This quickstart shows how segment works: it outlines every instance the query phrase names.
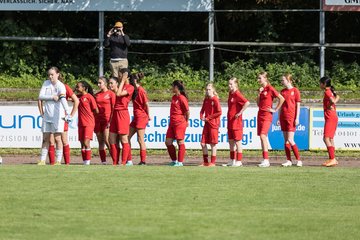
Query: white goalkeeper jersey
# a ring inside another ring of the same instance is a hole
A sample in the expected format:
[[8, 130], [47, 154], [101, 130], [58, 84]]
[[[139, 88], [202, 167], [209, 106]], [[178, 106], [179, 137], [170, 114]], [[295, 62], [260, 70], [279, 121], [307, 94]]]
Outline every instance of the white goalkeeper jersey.
[[40, 89], [39, 100], [43, 101], [44, 110], [44, 114], [43, 121], [55, 124], [55, 125], [59, 124], [64, 121], [62, 120], [65, 116], [65, 110], [60, 100], [58, 101], [54, 101], [53, 98], [56, 94], [58, 96], [62, 95], [66, 95], [66, 90], [65, 86], [62, 82], [58, 81], [54, 84], [52, 84], [50, 80], [46, 80], [43, 84], [41, 90]]

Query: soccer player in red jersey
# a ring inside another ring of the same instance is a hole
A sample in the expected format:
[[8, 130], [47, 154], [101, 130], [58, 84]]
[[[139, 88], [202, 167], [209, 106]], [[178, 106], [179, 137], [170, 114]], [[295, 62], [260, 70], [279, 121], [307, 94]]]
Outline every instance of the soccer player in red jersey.
[[300, 92], [297, 88], [293, 86], [293, 80], [291, 74], [285, 74], [282, 78], [282, 83], [285, 88], [281, 91], [281, 95], [283, 96], [285, 100], [283, 104], [279, 110], [279, 121], [281, 128], [284, 137], [285, 143], [284, 147], [287, 159], [285, 163], [281, 165], [285, 167], [292, 166], [291, 155], [291, 149], [294, 154], [297, 161], [296, 166], [302, 167], [302, 162], [300, 159], [299, 151], [297, 146], [294, 140], [294, 136], [296, 129], [296, 127], [299, 123], [300, 109], [300, 105], [301, 99]]
[[[257, 117], [257, 135], [260, 136], [261, 143], [263, 154], [263, 161], [257, 166], [262, 167], [269, 167], [270, 165], [268, 153], [268, 137], [267, 135], [271, 125], [273, 113], [279, 110], [283, 104], [284, 100], [283, 96], [277, 92], [275, 88], [271, 86], [269, 81], [267, 72], [263, 72], [258, 75], [258, 81], [261, 86], [258, 91], [257, 102], [259, 109]], [[274, 98], [278, 98], [278, 103], [275, 109], [272, 108]]]
[[242, 141], [243, 133], [242, 114], [250, 104], [250, 103], [240, 92], [238, 88], [238, 80], [235, 78], [231, 78], [229, 81], [228, 112], [227, 114], [228, 124], [227, 129], [228, 127], [228, 136], [230, 148], [230, 160], [228, 164], [225, 164], [222, 166], [241, 167], [242, 165]]
[[100, 90], [99, 92], [95, 94], [95, 99], [100, 113], [96, 115], [95, 122], [95, 127], [94, 131], [97, 136], [99, 147], [99, 153], [102, 164], [106, 164], [106, 153], [105, 146], [110, 150], [109, 136], [109, 132], [110, 120], [115, 103], [116, 96], [114, 92], [108, 89], [107, 84], [108, 86], [108, 80], [104, 77], [100, 77], [98, 80], [98, 86]]
[[[64, 132], [61, 133], [61, 138], [63, 145], [63, 155], [65, 164], [68, 165], [70, 164], [70, 148], [68, 138], [68, 128], [69, 124], [66, 120], [64, 123]], [[70, 116], [73, 117], [77, 111], [79, 103], [79, 101], [77, 97], [74, 93], [72, 89], [65, 83], [62, 75], [60, 71], [59, 72], [59, 79], [64, 85], [66, 90], [66, 94], [65, 96], [66, 100], [71, 100], [73, 103], [73, 107]], [[61, 165], [61, 161], [55, 161], [55, 141], [54, 134], [52, 133], [50, 134], [49, 143], [49, 149], [48, 151], [49, 161], [51, 165]], [[41, 115], [43, 115], [43, 101], [39, 100], [38, 101], [38, 107]]]
[[[138, 74], [133, 74], [129, 77], [135, 82], [138, 92], [136, 97], [133, 101], [133, 113], [134, 117], [130, 125], [129, 141], [129, 145], [132, 137], [137, 132], [137, 138], [140, 148], [140, 160], [139, 165], [146, 165], [146, 146], [144, 138], [145, 132], [146, 127], [150, 119], [150, 111], [149, 102], [146, 91], [140, 84], [141, 79], [144, 77], [144, 73], [136, 73]], [[131, 154], [129, 154], [127, 165], [131, 165], [132, 163]]]
[[320, 80], [320, 88], [324, 90], [323, 106], [325, 123], [324, 128], [324, 137], [323, 139], [328, 151], [329, 160], [325, 161], [322, 165], [328, 167], [332, 167], [337, 165], [338, 163], [335, 157], [335, 150], [334, 137], [338, 123], [338, 118], [336, 110], [336, 104], [340, 98], [335, 91], [335, 88], [331, 84], [331, 79], [327, 77], [322, 77]]
[[[169, 166], [174, 166], [179, 167], [183, 166], [183, 163], [186, 151], [185, 144], [184, 142], [186, 129], [187, 128], [190, 114], [189, 109], [187, 96], [185, 90], [183, 83], [179, 80], [175, 80], [172, 84], [172, 90], [174, 94], [172, 98], [170, 109], [170, 123], [166, 135], [166, 139], [165, 143], [170, 157], [172, 161]], [[178, 156], [176, 156], [176, 150], [173, 144], [174, 140], [176, 140], [179, 148], [178, 152]]]
[[113, 165], [119, 164], [120, 149], [117, 144], [119, 138], [123, 149], [121, 157], [122, 161], [121, 162], [122, 165], [126, 165], [131, 149], [128, 140], [129, 133], [130, 127], [130, 117], [128, 109], [129, 102], [135, 99], [137, 95], [137, 91], [135, 83], [129, 78], [129, 69], [121, 69], [119, 73], [121, 79], [120, 83], [116, 82], [116, 78], [111, 78], [109, 83], [111, 88], [115, 93], [116, 97], [113, 114], [111, 119], [110, 126], [110, 151], [113, 161]]
[[[220, 117], [222, 113], [220, 102], [217, 93], [213, 84], [209, 83], [206, 87], [206, 92], [205, 96], [200, 113], [200, 119], [205, 122], [204, 128], [203, 129], [201, 141], [201, 145], [203, 153], [203, 163], [199, 166], [205, 166], [214, 167], [216, 163], [216, 153], [217, 149], [216, 146], [218, 142], [218, 137], [220, 122]], [[208, 151], [207, 144], [211, 145], [211, 161], [209, 164], [208, 157]]]
[[91, 157], [92, 153], [91, 151], [90, 140], [92, 140], [95, 126], [95, 118], [94, 114], [98, 114], [99, 112], [96, 102], [93, 96], [93, 90], [91, 86], [85, 81], [79, 81], [76, 86], [76, 90], [79, 94], [78, 97], [79, 97], [78, 120], [78, 137], [81, 144], [81, 148], [83, 163], [85, 165], [90, 165]]

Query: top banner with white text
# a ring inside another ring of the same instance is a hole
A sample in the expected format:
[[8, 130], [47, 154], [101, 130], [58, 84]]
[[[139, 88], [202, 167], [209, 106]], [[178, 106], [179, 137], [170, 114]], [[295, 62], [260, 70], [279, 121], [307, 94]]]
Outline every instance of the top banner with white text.
[[123, 0], [119, 1], [101, 0], [0, 0], [0, 11], [126, 11], [130, 12], [133, 11], [147, 11], [158, 12], [165, 11], [172, 12], [170, 11], [181, 12], [207, 12], [211, 11], [211, 0], [193, 0], [189, 1], [177, 0]]

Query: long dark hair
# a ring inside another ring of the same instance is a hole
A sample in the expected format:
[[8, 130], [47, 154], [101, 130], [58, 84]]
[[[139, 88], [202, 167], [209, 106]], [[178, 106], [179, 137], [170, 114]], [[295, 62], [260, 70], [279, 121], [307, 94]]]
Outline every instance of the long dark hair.
[[320, 83], [324, 84], [326, 88], [327, 87], [331, 87], [330, 88], [331, 91], [336, 98], [337, 94], [335, 90], [335, 88], [333, 85], [332, 87], [331, 80], [329, 77], [325, 76], [320, 79]]
[[182, 95], [186, 97], [187, 98], [188, 98], [183, 82], [180, 80], [176, 80], [174, 81], [173, 81], [172, 85], [173, 87], [177, 87], [179, 90], [181, 94]]
[[134, 91], [132, 97], [133, 102], [136, 98], [138, 94], [138, 89], [136, 83], [137, 78], [136, 75], [132, 74], [131, 73], [129, 80], [129, 84], [133, 86], [134, 87]]
[[81, 83], [83, 87], [84, 87], [87, 92], [88, 93], [92, 95], [93, 97], [94, 95], [93, 88], [91, 86], [88, 82], [84, 81], [80, 81], [79, 83]]
[[134, 73], [130, 75], [130, 78], [132, 78], [137, 82], [135, 83], [140, 83], [141, 81], [144, 77], [145, 76], [143, 72], [137, 72], [139, 73]]

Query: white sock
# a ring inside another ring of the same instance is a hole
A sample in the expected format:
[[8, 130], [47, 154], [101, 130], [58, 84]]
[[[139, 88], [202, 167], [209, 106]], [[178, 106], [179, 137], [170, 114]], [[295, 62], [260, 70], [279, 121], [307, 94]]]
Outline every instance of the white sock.
[[56, 156], [56, 160], [57, 162], [61, 162], [63, 154], [63, 150], [62, 149], [60, 150], [56, 150], [56, 154], [55, 152]]
[[47, 148], [43, 148], [41, 149], [41, 153], [40, 160], [42, 161], [46, 161], [48, 153], [48, 149]]

